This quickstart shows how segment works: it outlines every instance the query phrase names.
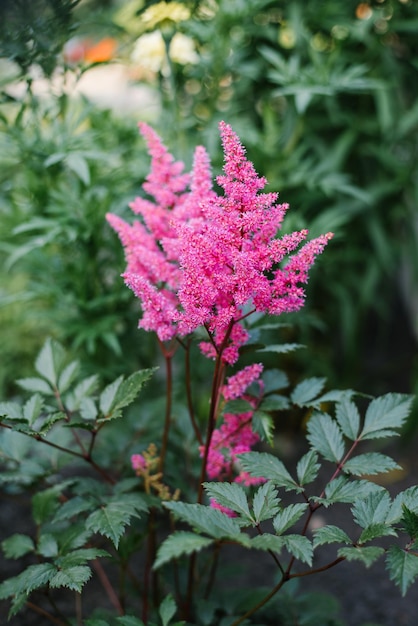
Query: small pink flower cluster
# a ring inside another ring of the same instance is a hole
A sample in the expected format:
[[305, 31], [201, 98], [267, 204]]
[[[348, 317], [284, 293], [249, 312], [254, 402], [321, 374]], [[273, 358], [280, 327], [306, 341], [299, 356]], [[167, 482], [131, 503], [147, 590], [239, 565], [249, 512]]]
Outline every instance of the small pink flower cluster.
[[152, 157], [151, 171], [142, 187], [155, 201], [137, 197], [130, 207], [142, 219], [130, 225], [116, 215], [108, 214], [107, 219], [118, 234], [125, 249], [127, 266], [124, 276], [126, 283], [140, 300], [143, 312], [139, 326], [156, 332], [161, 341], [167, 341], [177, 335], [184, 336], [204, 325], [211, 335], [211, 341], [200, 345], [204, 354], [214, 358], [221, 347], [223, 362], [231, 364], [237, 362], [239, 349], [249, 337], [241, 322], [247, 309], [277, 315], [283, 312], [295, 311], [303, 306], [305, 293], [302, 285], [307, 282], [308, 272], [317, 254], [321, 253], [332, 235], [328, 233], [308, 242], [283, 265], [285, 257], [294, 251], [307, 236], [306, 229], [276, 239], [288, 205], [276, 203], [277, 193], [260, 193], [266, 183], [265, 178], [258, 176], [252, 163], [246, 159], [245, 150], [229, 125], [221, 121], [220, 130], [225, 156], [224, 174], [216, 179], [225, 192], [220, 196], [213, 190], [209, 158], [203, 147], [196, 148], [191, 175], [183, 174], [183, 163], [174, 161], [156, 133], [143, 122], [139, 125]]
[[131, 463], [132, 467], [139, 476], [141, 474], [143, 470], [145, 470], [147, 464], [146, 460], [143, 455], [139, 454], [133, 454], [131, 457]]
[[[207, 473], [209, 478], [220, 480], [224, 479], [242, 483], [247, 486], [262, 483], [264, 479], [250, 477], [248, 473], [241, 470], [237, 455], [248, 452], [259, 440], [259, 435], [252, 430], [252, 420], [254, 411], [260, 403], [264, 389], [263, 383], [259, 378], [264, 368], [260, 363], [246, 367], [228, 379], [222, 390], [223, 399], [227, 401], [239, 398], [247, 401], [251, 409], [248, 411], [236, 414], [232, 413], [225, 413], [221, 426], [213, 432], [208, 455]], [[259, 392], [257, 396], [244, 393], [252, 383], [258, 383]], [[202, 446], [200, 450], [203, 456], [204, 447]]]

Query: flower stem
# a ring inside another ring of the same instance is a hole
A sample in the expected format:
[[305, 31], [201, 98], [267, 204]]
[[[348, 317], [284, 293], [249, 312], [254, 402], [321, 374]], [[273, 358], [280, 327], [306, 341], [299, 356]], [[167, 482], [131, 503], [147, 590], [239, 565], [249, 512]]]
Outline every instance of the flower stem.
[[169, 433], [171, 421], [172, 395], [172, 363], [173, 351], [168, 349], [160, 342], [159, 342], [165, 362], [166, 374], [166, 399], [165, 414], [164, 427], [161, 445], [159, 466], [159, 470], [163, 475], [167, 450]]

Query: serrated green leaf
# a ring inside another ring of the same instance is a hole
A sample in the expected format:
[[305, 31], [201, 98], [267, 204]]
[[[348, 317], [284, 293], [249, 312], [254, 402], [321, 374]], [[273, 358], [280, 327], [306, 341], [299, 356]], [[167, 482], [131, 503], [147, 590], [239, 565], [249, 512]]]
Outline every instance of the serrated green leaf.
[[65, 357], [65, 353], [63, 347], [57, 342], [51, 339], [47, 339], [37, 357], [35, 361], [35, 370], [55, 388], [57, 385], [57, 381], [62, 369]]
[[56, 412], [46, 418], [43, 423], [39, 429], [37, 433], [43, 436], [47, 434], [54, 424], [58, 423], [57, 422], [66, 420], [67, 416], [62, 412]]
[[102, 508], [90, 514], [86, 521], [86, 525], [87, 529], [107, 537], [112, 541], [116, 549], [118, 548], [120, 538], [123, 534], [126, 526], [129, 525], [131, 516], [126, 517], [125, 513], [111, 507], [103, 506]]
[[315, 413], [308, 422], [307, 429], [308, 433], [307, 438], [312, 447], [316, 450], [327, 460], [339, 463], [343, 457], [345, 452], [345, 446], [342, 433], [336, 422], [326, 413]]
[[65, 569], [76, 566], [80, 565], [84, 565], [87, 561], [105, 557], [110, 557], [111, 555], [106, 551], [101, 549], [91, 548], [81, 548], [68, 553], [56, 559], [55, 562], [60, 568]]
[[413, 397], [405, 394], [390, 393], [375, 399], [370, 403], [366, 412], [364, 424], [361, 434], [361, 439], [370, 439], [396, 435], [400, 433], [396, 431], [401, 428], [410, 411]]
[[344, 472], [357, 476], [374, 475], [398, 469], [401, 467], [389, 456], [378, 453], [374, 453], [372, 452], [359, 455], [348, 460], [344, 465]]
[[286, 373], [280, 370], [276, 369], [271, 369], [263, 372], [262, 378], [264, 385], [264, 390], [265, 394], [283, 389], [289, 386], [289, 381]]
[[405, 506], [411, 511], [418, 514], [418, 486], [412, 486], [401, 492], [395, 497], [387, 517], [387, 523], [393, 524], [399, 522], [403, 515], [403, 506]]
[[403, 596], [404, 596], [415, 579], [418, 575], [418, 558], [416, 554], [411, 553], [396, 546], [391, 546], [388, 551], [386, 557], [386, 568], [389, 572], [390, 577], [400, 589]]
[[240, 527], [237, 521], [227, 516], [219, 510], [198, 504], [191, 504], [180, 502], [163, 502], [164, 507], [169, 509], [176, 517], [186, 522], [199, 532], [203, 532], [216, 539], [229, 538], [240, 536]]
[[170, 593], [170, 595], [166, 596], [162, 602], [159, 608], [159, 614], [162, 621], [162, 626], [168, 626], [169, 623], [174, 616], [177, 609], [176, 603], [173, 598]]
[[21, 388], [27, 391], [34, 393], [38, 392], [47, 395], [53, 395], [53, 390], [49, 383], [44, 380], [40, 378], [34, 377], [27, 377], [29, 378], [18, 379], [16, 382]]
[[356, 439], [359, 433], [360, 423], [360, 416], [356, 405], [348, 399], [345, 399], [336, 405], [336, 419], [344, 435], [349, 439], [353, 441]]
[[306, 511], [308, 504], [306, 503], [297, 503], [295, 504], [290, 504], [285, 508], [279, 511], [273, 520], [273, 524], [276, 534], [280, 535], [293, 526], [302, 516]]
[[[13, 596], [16, 592], [16, 582], [17, 576], [11, 577], [5, 580], [0, 583], [0, 600], [4, 600]], [[26, 599], [26, 593], [25, 596]]]
[[381, 537], [388, 536], [397, 536], [396, 531], [390, 526], [384, 523], [374, 523], [364, 528], [357, 542], [360, 545]]
[[126, 526], [130, 524], [130, 520], [132, 516], [140, 517], [140, 513], [147, 510], [148, 507], [143, 497], [138, 494], [123, 494], [111, 498], [107, 504], [103, 505], [96, 511], [90, 514], [86, 521], [86, 529], [96, 532], [109, 538], [117, 549], [120, 539], [124, 532]]
[[94, 393], [97, 388], [99, 379], [97, 375], [93, 375], [79, 382], [72, 392], [67, 395], [66, 402], [68, 407], [71, 411], [75, 411], [79, 409], [81, 404], [82, 400], [87, 397]]
[[416, 539], [418, 535], [418, 514], [411, 510], [403, 503], [402, 508], [403, 513], [401, 521], [404, 527], [406, 532], [412, 540]]
[[365, 498], [370, 494], [381, 489], [379, 486], [365, 480], [350, 480], [344, 476], [340, 476], [328, 483], [325, 489], [325, 498], [319, 498], [313, 497], [312, 500], [322, 503], [326, 507], [337, 502], [352, 503], [360, 499]]
[[332, 403], [336, 403], [348, 400], [355, 394], [354, 390], [346, 389], [344, 390], [331, 390], [318, 397], [312, 402], [312, 406], [316, 408], [320, 409], [322, 404]]
[[321, 545], [332, 543], [337, 543], [352, 544], [352, 541], [345, 531], [334, 525], [326, 525], [313, 531], [314, 537], [313, 542], [314, 548], [315, 548]]
[[145, 369], [135, 372], [126, 379], [122, 383], [118, 388], [112, 410], [119, 410], [127, 406], [133, 402], [142, 388], [144, 384], [148, 381], [158, 368], [151, 368]]
[[53, 565], [49, 563], [41, 563], [43, 564], [30, 565], [20, 574], [15, 579], [15, 593], [19, 594], [23, 593], [27, 594], [31, 593], [34, 589], [37, 589], [47, 584], [55, 574], [57, 572], [57, 568]]
[[270, 394], [272, 395], [265, 396], [260, 405], [260, 409], [263, 411], [279, 411], [287, 409], [291, 406], [288, 398], [279, 394]]
[[88, 542], [92, 533], [85, 529], [84, 523], [72, 523], [69, 527], [64, 530], [61, 530], [58, 538], [60, 554], [64, 555], [70, 551], [80, 548]]
[[293, 490], [299, 492], [303, 490], [293, 479], [281, 461], [276, 457], [267, 453], [250, 452], [237, 455], [244, 470], [254, 477], [262, 477], [273, 482], [278, 486], [284, 487], [288, 490]]
[[97, 506], [97, 502], [92, 499], [88, 499], [77, 496], [65, 502], [60, 506], [53, 519], [54, 524], [55, 523], [63, 521], [68, 520], [78, 515], [83, 512], [90, 511]]
[[386, 523], [391, 506], [391, 499], [388, 491], [380, 487], [380, 490], [370, 494], [364, 498], [360, 498], [356, 501], [351, 509], [355, 522], [364, 529], [371, 525], [379, 523]]
[[104, 417], [103, 419], [116, 418], [120, 415], [121, 409], [131, 404], [136, 397], [143, 386], [158, 368], [150, 368], [135, 372], [126, 380], [121, 376], [105, 388], [100, 396], [99, 403], [100, 410]]
[[218, 482], [205, 482], [203, 485], [209, 498], [214, 498], [217, 503], [232, 510], [241, 516], [250, 523], [254, 524], [254, 520], [250, 512], [246, 494], [243, 488], [236, 483]]
[[67, 365], [63, 370], [60, 375], [58, 381], [58, 388], [61, 394], [65, 393], [68, 389], [74, 380], [78, 371], [79, 367], [79, 361], [73, 361]]
[[279, 535], [263, 534], [252, 539], [251, 544], [252, 548], [268, 551], [271, 550], [279, 554], [284, 547], [293, 557], [312, 566], [313, 548], [311, 541], [306, 537], [301, 535]]
[[253, 432], [257, 433], [262, 441], [267, 441], [271, 446], [273, 442], [274, 423], [271, 416], [263, 411], [258, 410], [253, 413], [252, 419], [252, 428]]
[[310, 402], [315, 399], [325, 386], [326, 379], [324, 378], [311, 377], [313, 378], [306, 379], [297, 385], [291, 394], [290, 398], [292, 402], [298, 406], [304, 406], [309, 405]]
[[156, 559], [152, 568], [157, 569], [166, 563], [174, 559], [197, 552], [213, 544], [214, 539], [198, 535], [198, 534], [186, 531], [177, 531], [173, 533], [163, 542], [158, 550]]
[[22, 407], [18, 403], [14, 402], [0, 402], [0, 417], [2, 417], [13, 420], [15, 419], [19, 420], [23, 418]]
[[80, 414], [82, 418], [88, 421], [93, 421], [97, 418], [98, 414], [98, 409], [93, 399], [89, 397], [86, 397], [81, 399], [79, 410], [80, 410]]
[[23, 415], [30, 425], [33, 425], [34, 422], [39, 416], [43, 406], [43, 398], [37, 393], [30, 397], [23, 407]]
[[280, 499], [277, 497], [277, 493], [273, 483], [269, 481], [260, 486], [255, 493], [253, 500], [253, 508], [256, 525], [265, 520], [273, 518], [278, 512]]
[[123, 376], [121, 375], [114, 381], [105, 387], [105, 388], [100, 395], [99, 402], [99, 407], [101, 412], [104, 416], [108, 416], [111, 412], [112, 407], [116, 397], [117, 392], [123, 381]]
[[378, 558], [384, 554], [384, 549], [380, 547], [374, 546], [368, 546], [364, 547], [344, 547], [339, 549], [337, 553], [338, 557], [343, 557], [349, 561], [358, 561], [364, 564], [367, 568], [371, 566]]
[[33, 552], [35, 547], [32, 538], [26, 535], [17, 533], [13, 535], [2, 541], [1, 545], [3, 551], [6, 558], [11, 559], [17, 559], [21, 557], [30, 552]]
[[41, 535], [37, 544], [37, 553], [41, 555], [46, 558], [55, 557], [58, 553], [58, 545], [57, 541], [55, 537], [49, 533], [45, 533]]
[[311, 450], [301, 457], [297, 465], [297, 475], [299, 483], [302, 486], [310, 483], [314, 481], [318, 474], [320, 468], [320, 464], [318, 462], [318, 456], [315, 450]]
[[61, 569], [50, 579], [49, 584], [53, 588], [65, 587], [80, 593], [84, 585], [91, 577], [92, 573], [90, 567], [84, 565], [79, 566], [69, 567], [65, 569]]

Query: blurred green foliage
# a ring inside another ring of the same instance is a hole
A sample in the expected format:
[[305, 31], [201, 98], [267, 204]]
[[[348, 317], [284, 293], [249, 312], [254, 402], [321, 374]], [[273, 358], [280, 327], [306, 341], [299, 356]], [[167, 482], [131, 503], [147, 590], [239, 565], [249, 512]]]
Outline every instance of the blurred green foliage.
[[[1, 305], [0, 343], [2, 347], [0, 385], [20, 374], [48, 333], [81, 351], [92, 368], [100, 368], [105, 377], [150, 364], [151, 339], [135, 330], [139, 308], [118, 276], [125, 266], [119, 242], [103, 220], [107, 210], [128, 216], [127, 204], [139, 191], [150, 164], [136, 130], [136, 120], [145, 116], [162, 136], [172, 152], [189, 164], [195, 144], [202, 143], [209, 149], [216, 174], [222, 166], [217, 124], [224, 118], [239, 135], [258, 171], [267, 177], [270, 189], [280, 191], [281, 201], [291, 203], [284, 229], [309, 228], [312, 236], [331, 229], [337, 235], [313, 271], [305, 311], [289, 319], [297, 327], [283, 332], [285, 341], [301, 341], [314, 348], [316, 357], [291, 356], [291, 368], [328, 376], [332, 384], [351, 385], [371, 391], [386, 391], [380, 362], [375, 369], [380, 380], [366, 380], [369, 351], [386, 364], [389, 378], [412, 360], [418, 333], [418, 229], [417, 220], [418, 184], [418, 5], [411, 0], [352, 1], [212, 0], [167, 3], [173, 19], [161, 12], [161, 3], [137, 1], [106, 2], [37, 1], [37, 19], [25, 12], [26, 2], [8, 3], [7, 26], [0, 35], [1, 56], [18, 63], [1, 71], [0, 160]], [[107, 110], [83, 98], [71, 96], [67, 84], [91, 71], [89, 62], [70, 64], [62, 52], [63, 43], [76, 34], [116, 35], [119, 46], [116, 58], [128, 68], [130, 82], [153, 91], [160, 105], [150, 110]], [[129, 58], [138, 38], [160, 31], [167, 51], [177, 33], [189, 38], [195, 58], [166, 58], [160, 68], [151, 70], [144, 57]], [[47, 95], [39, 95], [34, 87], [34, 63], [48, 86]], [[399, 391], [408, 391], [415, 383], [407, 370], [400, 377]], [[186, 19], [174, 17], [179, 4], [190, 12]], [[396, 350], [399, 343], [407, 347], [408, 361]], [[50, 28], [53, 19], [60, 27]]]

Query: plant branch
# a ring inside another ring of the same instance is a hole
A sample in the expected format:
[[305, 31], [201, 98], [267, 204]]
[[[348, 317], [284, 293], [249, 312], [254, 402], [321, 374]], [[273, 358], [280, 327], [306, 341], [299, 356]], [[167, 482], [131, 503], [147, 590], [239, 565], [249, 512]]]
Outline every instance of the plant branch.
[[[18, 431], [25, 435], [56, 449], [75, 457], [81, 459], [86, 462], [94, 468], [108, 483], [112, 484], [116, 483], [115, 479], [108, 475], [106, 471], [93, 461], [93, 459], [85, 454], [66, 448], [48, 440], [41, 436], [41, 435], [34, 432], [30, 432]], [[5, 428], [10, 430], [14, 430], [12, 426], [4, 423], [0, 421], [0, 427]]]
[[325, 565], [318, 568], [313, 569], [298, 573], [289, 574], [288, 578], [290, 579], [308, 576], [315, 574], [320, 573], [329, 569], [330, 569], [338, 564], [343, 561], [346, 560], [345, 557], [338, 557], [333, 561]]
[[242, 616], [233, 622], [230, 626], [237, 626], [243, 622], [261, 608], [281, 589], [284, 584], [288, 579], [284, 575], [277, 585], [260, 601], [250, 609]]
[[172, 392], [172, 362], [173, 352], [165, 348], [161, 341], [159, 341], [160, 347], [165, 360], [166, 372], [166, 400], [165, 415], [163, 435], [161, 445], [159, 466], [159, 470], [163, 475], [167, 449], [169, 432], [170, 428], [171, 420]]
[[187, 345], [181, 344], [185, 350], [185, 373], [186, 393], [187, 405], [191, 423], [197, 440], [199, 445], [203, 446], [203, 440], [200, 431], [196, 422], [193, 405], [191, 382], [190, 352], [190, 340]]
[[54, 616], [46, 610], [31, 602], [27, 600], [26, 606], [30, 609], [48, 619], [52, 623], [57, 625], [55, 626], [68, 626], [69, 622], [68, 621], [64, 621]]
[[122, 606], [107, 575], [98, 559], [94, 559], [92, 562], [92, 566], [93, 566], [108, 597], [110, 601], [117, 611], [119, 615], [123, 615], [124, 613]]

